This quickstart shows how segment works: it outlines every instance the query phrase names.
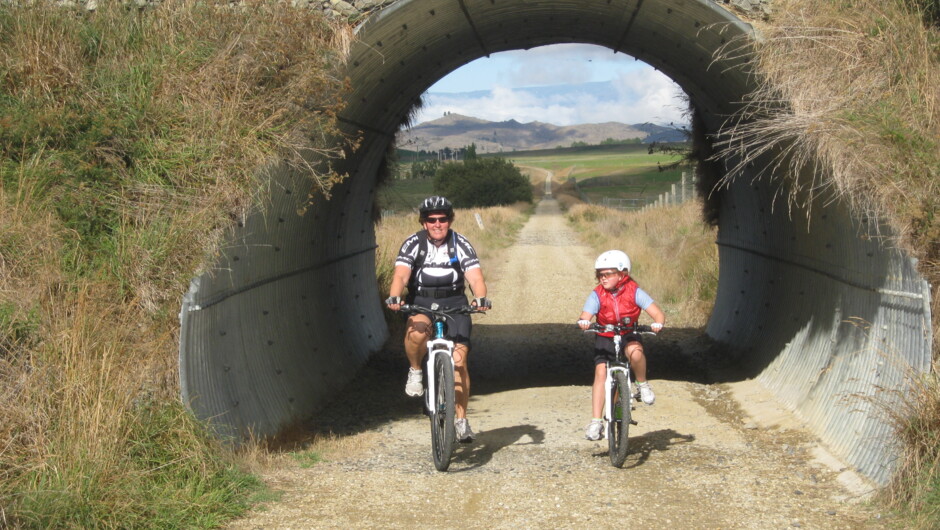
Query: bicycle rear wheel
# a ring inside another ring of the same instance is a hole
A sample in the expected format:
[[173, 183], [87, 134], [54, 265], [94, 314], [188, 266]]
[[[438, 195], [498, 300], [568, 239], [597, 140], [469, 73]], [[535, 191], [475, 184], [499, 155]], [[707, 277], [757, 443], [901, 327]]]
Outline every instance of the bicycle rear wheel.
[[612, 416], [607, 426], [607, 434], [609, 445], [609, 455], [612, 465], [618, 468], [622, 467], [627, 454], [628, 444], [628, 434], [632, 419], [631, 409], [632, 405], [630, 391], [626, 375], [618, 370], [614, 374], [614, 381], [609, 398], [612, 408]]
[[432, 455], [436, 469], [440, 471], [446, 471], [449, 466], [455, 442], [455, 396], [454, 369], [452, 359], [446, 355], [437, 355], [434, 362], [434, 373], [436, 384], [435, 395], [430, 397], [433, 409], [430, 415], [432, 439]]

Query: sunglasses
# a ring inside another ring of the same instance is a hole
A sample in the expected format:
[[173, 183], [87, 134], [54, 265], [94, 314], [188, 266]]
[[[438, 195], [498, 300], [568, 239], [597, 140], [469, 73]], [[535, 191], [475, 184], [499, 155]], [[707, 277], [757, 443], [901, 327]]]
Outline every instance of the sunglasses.
[[449, 217], [445, 216], [443, 217], [427, 217], [423, 219], [423, 222], [431, 224], [436, 224], [440, 223], [441, 224], [448, 223], [452, 220]]
[[605, 279], [614, 276], [618, 275], [620, 273], [617, 271], [612, 271], [608, 272], [597, 272], [596, 274], [596, 278], [599, 279]]

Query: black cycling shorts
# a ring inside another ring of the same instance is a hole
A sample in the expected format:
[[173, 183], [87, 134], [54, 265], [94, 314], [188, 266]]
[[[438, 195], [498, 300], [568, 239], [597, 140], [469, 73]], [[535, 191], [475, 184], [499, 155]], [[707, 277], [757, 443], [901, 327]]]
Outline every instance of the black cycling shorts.
[[[608, 363], [606, 362], [614, 360], [615, 354], [613, 338], [598, 335], [595, 337], [594, 356], [594, 361], [595, 365]], [[632, 333], [627, 335], [623, 336], [621, 344], [623, 350], [622, 355], [624, 360], [626, 360], [626, 348], [629, 343], [636, 342], [642, 346], [643, 343], [638, 333]]]
[[[465, 314], [452, 314], [446, 320], [446, 325], [445, 338], [453, 341], [458, 344], [465, 344], [469, 349], [472, 324], [471, 315]], [[430, 308], [432, 304], [436, 303], [442, 308], [446, 308], [461, 307], [469, 305], [465, 295], [456, 295], [451, 297], [441, 298], [436, 298], [416, 296], [412, 304]]]

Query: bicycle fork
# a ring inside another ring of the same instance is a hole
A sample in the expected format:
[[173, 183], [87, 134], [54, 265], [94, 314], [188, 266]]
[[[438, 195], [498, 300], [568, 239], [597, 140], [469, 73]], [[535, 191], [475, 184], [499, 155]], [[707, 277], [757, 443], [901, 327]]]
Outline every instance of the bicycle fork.
[[[613, 409], [615, 401], [612, 398], [612, 394], [615, 384], [614, 374], [618, 372], [623, 373], [627, 380], [628, 388], [620, 390], [626, 390], [632, 394], [632, 388], [629, 370], [625, 367], [621, 366], [611, 366], [609, 364], [605, 381], [605, 400], [604, 417], [608, 423], [621, 418], [615, 418], [615, 412]], [[633, 397], [631, 394], [629, 402], [632, 408]], [[637, 425], [637, 422], [631, 418], [630, 424]]]
[[427, 342], [428, 350], [425, 371], [427, 375], [427, 390], [425, 396], [425, 408], [428, 413], [434, 413], [434, 397], [437, 391], [437, 375], [435, 371], [435, 362], [438, 355], [452, 356], [454, 345], [453, 341], [448, 340], [441, 338], [437, 338]]

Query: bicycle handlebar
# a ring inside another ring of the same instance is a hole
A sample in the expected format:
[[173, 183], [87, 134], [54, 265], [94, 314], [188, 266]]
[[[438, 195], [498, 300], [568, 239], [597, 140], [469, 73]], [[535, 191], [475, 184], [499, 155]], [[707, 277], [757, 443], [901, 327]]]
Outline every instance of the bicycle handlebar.
[[414, 314], [424, 314], [430, 316], [434, 316], [447, 317], [454, 314], [465, 314], [486, 313], [477, 307], [468, 305], [455, 307], [435, 309], [413, 304], [401, 304], [399, 312]]
[[636, 323], [624, 324], [615, 324], [601, 325], [597, 323], [592, 323], [588, 329], [583, 331], [596, 333], [611, 332], [621, 335], [626, 335], [632, 333], [657, 335], [656, 334], [649, 325], [641, 325]]

